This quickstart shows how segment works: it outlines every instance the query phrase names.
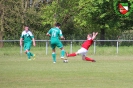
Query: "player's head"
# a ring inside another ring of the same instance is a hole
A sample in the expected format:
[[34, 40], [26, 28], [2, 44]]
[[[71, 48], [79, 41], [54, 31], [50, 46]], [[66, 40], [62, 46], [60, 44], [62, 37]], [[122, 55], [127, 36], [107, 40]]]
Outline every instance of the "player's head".
[[88, 34], [87, 36], [87, 40], [88, 39], [92, 38], [92, 34]]
[[30, 27], [26, 26], [24, 28], [26, 32], [30, 29], [28, 28]]
[[56, 23], [55, 25], [56, 27], [60, 27], [62, 25], [60, 23]]

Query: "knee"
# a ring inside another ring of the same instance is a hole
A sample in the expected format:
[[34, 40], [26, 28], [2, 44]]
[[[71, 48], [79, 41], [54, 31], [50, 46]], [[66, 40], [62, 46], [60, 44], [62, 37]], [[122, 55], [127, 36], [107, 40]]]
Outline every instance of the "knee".
[[74, 54], [79, 55], [79, 53], [77, 52]]
[[30, 51], [27, 50], [26, 49], [25, 54], [28, 54], [26, 53]]

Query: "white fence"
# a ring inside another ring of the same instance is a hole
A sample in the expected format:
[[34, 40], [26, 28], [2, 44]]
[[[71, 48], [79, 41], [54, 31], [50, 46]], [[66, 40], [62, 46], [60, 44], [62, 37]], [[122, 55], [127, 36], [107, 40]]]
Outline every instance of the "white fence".
[[[94, 46], [93, 44], [94, 48], [93, 52], [95, 55], [96, 51], [96, 48], [97, 42], [116, 42], [116, 52], [118, 55], [119, 51], [119, 43], [122, 42], [133, 42], [133, 40], [94, 40]], [[82, 42], [86, 40], [60, 40], [66, 42], [70, 42], [70, 53], [72, 53], [73, 47], [73, 42]], [[36, 42], [45, 42], [46, 44], [46, 56], [48, 53], [48, 43], [51, 41], [49, 40], [36, 40]], [[19, 40], [0, 40], [0, 42], [19, 42]], [[20, 47], [20, 53], [22, 53], [22, 47]]]

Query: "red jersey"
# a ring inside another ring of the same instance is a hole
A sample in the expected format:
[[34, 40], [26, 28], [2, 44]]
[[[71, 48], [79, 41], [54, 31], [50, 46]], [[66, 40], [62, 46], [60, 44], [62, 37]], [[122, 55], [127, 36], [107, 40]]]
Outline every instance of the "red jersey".
[[91, 39], [87, 40], [82, 44], [82, 47], [86, 49], [87, 51], [89, 47], [93, 44], [93, 40]]

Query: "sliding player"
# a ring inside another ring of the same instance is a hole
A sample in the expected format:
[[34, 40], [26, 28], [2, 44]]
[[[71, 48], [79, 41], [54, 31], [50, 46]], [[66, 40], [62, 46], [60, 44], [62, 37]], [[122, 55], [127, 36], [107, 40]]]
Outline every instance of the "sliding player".
[[87, 36], [87, 40], [85, 41], [84, 42], [81, 47], [77, 52], [69, 54], [67, 52], [66, 55], [68, 57], [72, 57], [76, 56], [80, 54], [82, 55], [82, 60], [94, 62], [97, 62], [91, 58], [87, 57], [86, 55], [90, 46], [93, 44], [93, 41], [96, 37], [98, 33], [98, 32], [95, 33], [94, 31], [92, 36], [92, 34], [88, 34]]

